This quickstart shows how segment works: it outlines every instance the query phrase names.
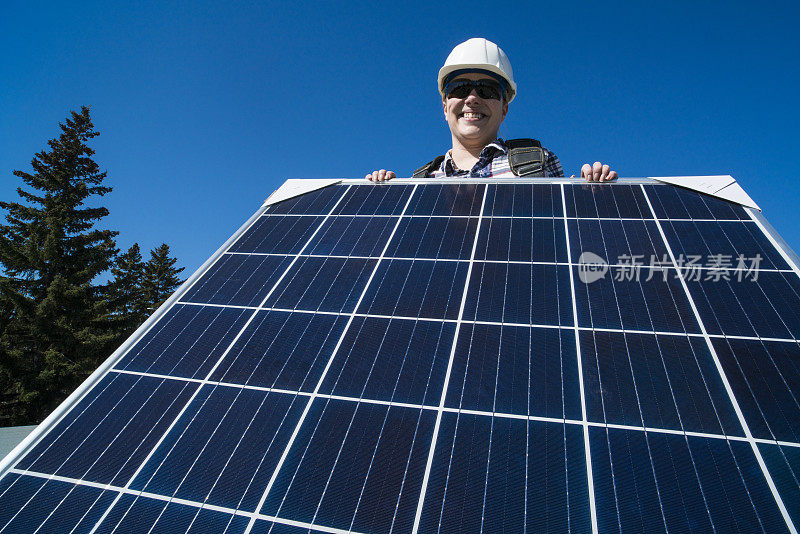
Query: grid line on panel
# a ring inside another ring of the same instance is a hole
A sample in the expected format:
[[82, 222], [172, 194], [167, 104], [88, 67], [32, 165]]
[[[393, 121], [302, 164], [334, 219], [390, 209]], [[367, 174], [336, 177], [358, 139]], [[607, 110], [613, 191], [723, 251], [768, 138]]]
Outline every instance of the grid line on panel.
[[[496, 264], [545, 265], [580, 267], [583, 263], [539, 261], [480, 259], [481, 263]], [[719, 271], [721, 267], [706, 266], [700, 265], [688, 267], [662, 266], [664, 265], [653, 266], [646, 264], [636, 264], [632, 266], [641, 270], [662, 270], [675, 271], [680, 270]], [[469, 259], [449, 258], [427, 258], [395, 256], [384, 256], [385, 260], [429, 262], [440, 262], [469, 263]], [[730, 273], [743, 272], [758, 272], [795, 273], [793, 269], [764, 268], [731, 267], [725, 267], [725, 271]], [[298, 254], [303, 258], [360, 259], [367, 260], [376, 258], [378, 256], [348, 255]], [[289, 253], [284, 254], [274, 253], [246, 252], [226, 252], [227, 255], [293, 257], [297, 255]], [[607, 263], [608, 268], [631, 268], [632, 264]], [[179, 303], [187, 303], [186, 300]], [[210, 303], [206, 305], [216, 305]]]
[[[354, 307], [335, 347], [313, 391], [308, 400], [276, 466], [255, 509], [257, 512], [263, 507], [294, 442], [310, 410], [312, 403], [317, 396], [329, 369], [355, 317], [355, 314], [368, 290], [372, 281], [381, 265], [383, 256], [388, 249], [418, 187], [415, 184], [395, 225], [381, 252], [381, 256], [378, 259]], [[246, 526], [245, 534], [250, 534], [255, 523], [255, 515]]]
[[[202, 383], [194, 392], [186, 402], [184, 406], [164, 432], [134, 473], [130, 477], [124, 487], [127, 490], [152, 457], [200, 392], [203, 387]], [[297, 260], [299, 256], [308, 246], [324, 223], [331, 215], [349, 189], [349, 185], [344, 190], [320, 224], [306, 241], [303, 246], [265, 296], [259, 306], [263, 305]], [[256, 316], [258, 310], [255, 309], [214, 365], [206, 375], [205, 380], [209, 379]], [[123, 493], [119, 493], [100, 518], [96, 522], [89, 534], [94, 534], [117, 503]]]
[[457, 342], [464, 314], [468, 291], [475, 258], [478, 241], [484, 216], [486, 198], [488, 191], [488, 185], [483, 188], [483, 196], [478, 217], [478, 221], [471, 250], [469, 264], [466, 275], [463, 290], [447, 367], [442, 388], [442, 392], [432, 434], [430, 450], [428, 454], [412, 530], [412, 534], [417, 534], [420, 524], [423, 506], [428, 485], [439, 431], [441, 424], [443, 410], [457, 346]]
[[[750, 221], [739, 219], [706, 219], [700, 218], [696, 219], [661, 217], [647, 220], [653, 220], [679, 222], [744, 222], [749, 224]], [[641, 221], [641, 218], [629, 217], [617, 217], [567, 216], [566, 219], [571, 221], [576, 219], [606, 221]], [[561, 219], [565, 217], [559, 216], [492, 215], [491, 217], [497, 219], [518, 219], [522, 220], [533, 219], [542, 219], [546, 220]], [[457, 218], [470, 219], [470, 218], [477, 219], [478, 215], [434, 215], [406, 214], [405, 217], [410, 218], [441, 218], [450, 219]], [[362, 214], [333, 214], [337, 217], [370, 218], [377, 217], [396, 217], [396, 215], [386, 214], [382, 215]], [[263, 215], [268, 216], [283, 217], [287, 216], [296, 217], [320, 217], [323, 215], [311, 214], [302, 214], [294, 213], [286, 214], [270, 213], [268, 212]], [[608, 185], [608, 187], [613, 187], [613, 185]]]
[[253, 518], [315, 531], [337, 534], [362, 534], [351, 530], [345, 530], [281, 518], [255, 512], [249, 512], [218, 505], [209, 504], [182, 498], [173, 497], [151, 492], [129, 489], [111, 484], [105, 484], [67, 477], [14, 468], [8, 471], [16, 474], [82, 486], [91, 487], [105, 491], [111, 491], [119, 494], [145, 498], [197, 508], [198, 512], [202, 509], [206, 509], [224, 513], [234, 516], [239, 516], [247, 518]]
[[[573, 269], [569, 267], [569, 273], [574, 333], [576, 347], [577, 367], [580, 394], [581, 412], [583, 431], [584, 449], [590, 505], [590, 514], [593, 534], [598, 534], [598, 528], [594, 482], [591, 459], [588, 423], [586, 403], [586, 396], [584, 386], [582, 360], [581, 354], [576, 292]], [[567, 214], [565, 187], [563, 183], [560, 186], [564, 217], [563, 218], [565, 231], [567, 256], [568, 262], [572, 263], [571, 247]]]
[[[797, 530], [789, 514], [773, 480], [768, 470], [758, 447], [736, 398], [708, 333], [684, 278], [681, 272], [679, 278], [713, 359], [737, 416], [761, 470], [790, 532], [797, 534]], [[663, 230], [660, 221], [656, 220], [656, 224], [666, 247], [672, 263], [677, 266], [676, 258]], [[655, 217], [655, 211], [644, 186], [640, 185], [650, 211]]]
[[[686, 430], [679, 430], [645, 425], [641, 426], [593, 421], [585, 422], [573, 419], [499, 412], [490, 412], [482, 410], [463, 408], [440, 407], [432, 405], [357, 397], [335, 394], [318, 393], [316, 398], [322, 398], [357, 403], [376, 404], [391, 407], [400, 407], [418, 410], [439, 411], [451, 413], [458, 413], [503, 418], [555, 423], [564, 423], [572, 425], [619, 429], [692, 436], [735, 441], [748, 441], [747, 437]], [[196, 379], [181, 377], [114, 369], [109, 372], [124, 374], [145, 376], [155, 378], [185, 382], [190, 382], [271, 393], [310, 397], [312, 393], [308, 392], [261, 386], [247, 385], [218, 381]], [[766, 444], [775, 444], [789, 447], [800, 448], [800, 443], [788, 441], [754, 437], [754, 442]]]
[[[264, 307], [201, 303], [197, 302], [180, 302], [180, 304], [190, 306], [214, 307], [294, 313], [321, 315], [350, 316], [348, 312], [322, 311], [271, 307]], [[651, 334], [658, 335], [696, 338], [704, 338], [705, 334], [692, 332], [681, 332], [627, 328], [593, 327], [579, 326], [577, 330], [582, 331], [609, 332], [635, 334]], [[463, 319], [462, 322], [466, 324], [527, 327], [553, 329], [573, 330], [575, 326], [531, 323], [522, 323]], [[798, 339], [740, 335], [732, 334], [708, 334], [709, 338], [716, 339], [750, 340], [757, 341], [771, 341], [785, 343], [798, 343]], [[364, 317], [386, 319], [400, 319], [432, 322], [455, 323], [457, 319], [443, 319], [439, 318], [361, 313], [355, 313], [354, 317]]]

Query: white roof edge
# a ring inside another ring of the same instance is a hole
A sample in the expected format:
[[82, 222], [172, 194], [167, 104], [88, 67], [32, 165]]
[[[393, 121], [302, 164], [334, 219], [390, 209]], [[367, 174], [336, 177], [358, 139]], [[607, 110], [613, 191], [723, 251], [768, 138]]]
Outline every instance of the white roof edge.
[[710, 175], [708, 176], [685, 176], [663, 177], [649, 177], [654, 180], [694, 190], [761, 211], [761, 209], [741, 187], [731, 175]]
[[267, 206], [326, 187], [342, 182], [338, 179], [288, 179], [266, 199], [263, 205]]

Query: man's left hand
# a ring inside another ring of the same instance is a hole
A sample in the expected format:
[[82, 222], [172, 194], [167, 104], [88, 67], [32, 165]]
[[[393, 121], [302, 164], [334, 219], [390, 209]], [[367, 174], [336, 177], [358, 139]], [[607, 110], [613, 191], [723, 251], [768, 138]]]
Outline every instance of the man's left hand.
[[581, 178], [583, 178], [590, 182], [602, 182], [614, 180], [618, 178], [617, 172], [612, 170], [609, 165], [597, 161], [592, 165], [588, 164], [584, 164], [581, 169]]

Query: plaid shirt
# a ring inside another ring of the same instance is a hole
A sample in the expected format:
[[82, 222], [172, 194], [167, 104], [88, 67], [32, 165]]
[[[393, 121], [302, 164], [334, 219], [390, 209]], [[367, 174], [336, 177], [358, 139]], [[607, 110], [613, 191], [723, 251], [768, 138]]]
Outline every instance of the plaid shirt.
[[[477, 163], [469, 170], [462, 170], [457, 168], [452, 158], [450, 150], [448, 151], [439, 169], [429, 173], [427, 177], [477, 177], [512, 178], [516, 177], [511, 170], [508, 160], [508, 148], [503, 139], [499, 138], [485, 147], [480, 154]], [[563, 177], [564, 173], [556, 154], [543, 147], [544, 157], [544, 177]]]

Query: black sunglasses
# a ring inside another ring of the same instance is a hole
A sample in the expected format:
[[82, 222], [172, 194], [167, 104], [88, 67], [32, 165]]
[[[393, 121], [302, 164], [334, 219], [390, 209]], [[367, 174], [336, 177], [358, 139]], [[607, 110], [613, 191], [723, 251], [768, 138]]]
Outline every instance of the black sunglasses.
[[462, 99], [467, 97], [474, 89], [479, 97], [483, 99], [491, 99], [500, 100], [505, 93], [503, 86], [499, 83], [492, 80], [471, 80], [457, 79], [446, 84], [444, 89], [445, 95], [449, 98], [457, 98]]

